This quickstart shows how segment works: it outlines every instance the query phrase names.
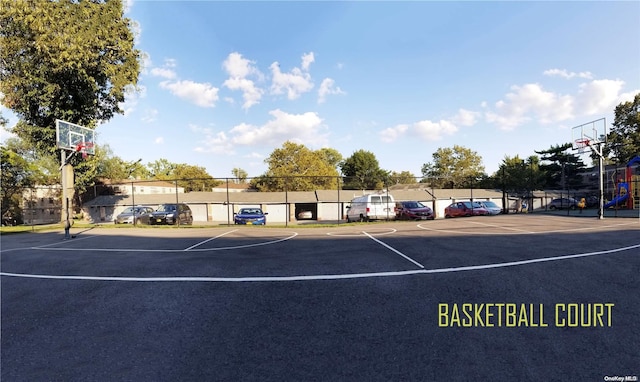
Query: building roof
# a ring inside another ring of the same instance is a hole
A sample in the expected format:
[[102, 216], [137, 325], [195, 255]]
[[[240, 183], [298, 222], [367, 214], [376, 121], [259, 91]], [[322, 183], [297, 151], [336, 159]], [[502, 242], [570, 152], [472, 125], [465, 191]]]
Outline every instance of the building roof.
[[[265, 192], [199, 192], [159, 194], [111, 195], [103, 195], [84, 203], [84, 207], [142, 204], [140, 205], [157, 205], [165, 203], [218, 204], [228, 203], [237, 204], [272, 204], [295, 203], [329, 203], [342, 202], [347, 203], [356, 197], [368, 194], [382, 192], [367, 190], [319, 190], [315, 191]], [[436, 199], [468, 199], [472, 196], [476, 198], [502, 198], [502, 192], [498, 190], [474, 189], [436, 189], [425, 188], [421, 189], [397, 189], [388, 191], [396, 200], [401, 201], [413, 200], [426, 201]]]

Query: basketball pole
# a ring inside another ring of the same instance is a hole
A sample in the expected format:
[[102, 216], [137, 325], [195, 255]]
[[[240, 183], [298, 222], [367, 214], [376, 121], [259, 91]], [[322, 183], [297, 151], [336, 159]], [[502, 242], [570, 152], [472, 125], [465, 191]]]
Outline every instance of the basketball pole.
[[73, 154], [67, 156], [66, 150], [62, 148], [61, 153], [61, 168], [60, 166], [61, 174], [62, 194], [61, 219], [64, 225], [65, 235], [64, 239], [71, 239], [70, 230], [72, 223], [70, 211], [70, 200], [73, 196], [69, 193], [69, 183], [72, 183], [71, 187], [73, 190], [73, 180], [74, 182], [73, 167], [67, 163]]
[[598, 218], [602, 220], [604, 217], [604, 184], [603, 180], [604, 168], [603, 170], [604, 164], [604, 159], [602, 151], [602, 147], [603, 143], [599, 142], [594, 145], [587, 143], [593, 152], [597, 154], [598, 158], [599, 166], [599, 207]]

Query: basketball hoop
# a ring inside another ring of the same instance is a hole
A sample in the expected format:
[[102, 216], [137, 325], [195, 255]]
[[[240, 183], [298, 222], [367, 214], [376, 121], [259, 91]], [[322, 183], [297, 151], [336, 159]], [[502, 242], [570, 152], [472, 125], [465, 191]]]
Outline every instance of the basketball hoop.
[[86, 159], [88, 155], [87, 151], [93, 147], [93, 143], [91, 142], [83, 142], [76, 145], [75, 152], [83, 154], [82, 155], [82, 159]]
[[574, 146], [578, 151], [579, 154], [583, 154], [587, 152], [587, 149], [590, 145], [590, 140], [585, 138], [579, 138], [574, 141]]

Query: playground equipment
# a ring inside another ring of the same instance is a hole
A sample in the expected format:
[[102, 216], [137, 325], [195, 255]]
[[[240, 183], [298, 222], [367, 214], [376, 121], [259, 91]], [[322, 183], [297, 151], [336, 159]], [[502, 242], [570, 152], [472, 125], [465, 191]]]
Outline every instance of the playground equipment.
[[616, 193], [613, 199], [604, 205], [604, 208], [608, 208], [616, 206], [621, 207], [625, 207], [631, 209], [636, 208], [640, 208], [640, 176], [633, 174], [632, 166], [635, 164], [640, 164], [640, 156], [636, 156], [626, 165], [624, 180], [620, 179], [618, 181], [616, 189]]

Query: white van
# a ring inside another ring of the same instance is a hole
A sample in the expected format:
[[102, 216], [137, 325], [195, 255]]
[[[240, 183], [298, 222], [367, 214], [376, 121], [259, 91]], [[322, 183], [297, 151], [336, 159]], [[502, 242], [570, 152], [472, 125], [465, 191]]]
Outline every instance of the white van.
[[370, 194], [355, 198], [354, 197], [347, 209], [347, 222], [358, 221], [385, 220], [394, 220], [396, 216], [395, 211], [395, 202], [392, 195], [388, 194]]

